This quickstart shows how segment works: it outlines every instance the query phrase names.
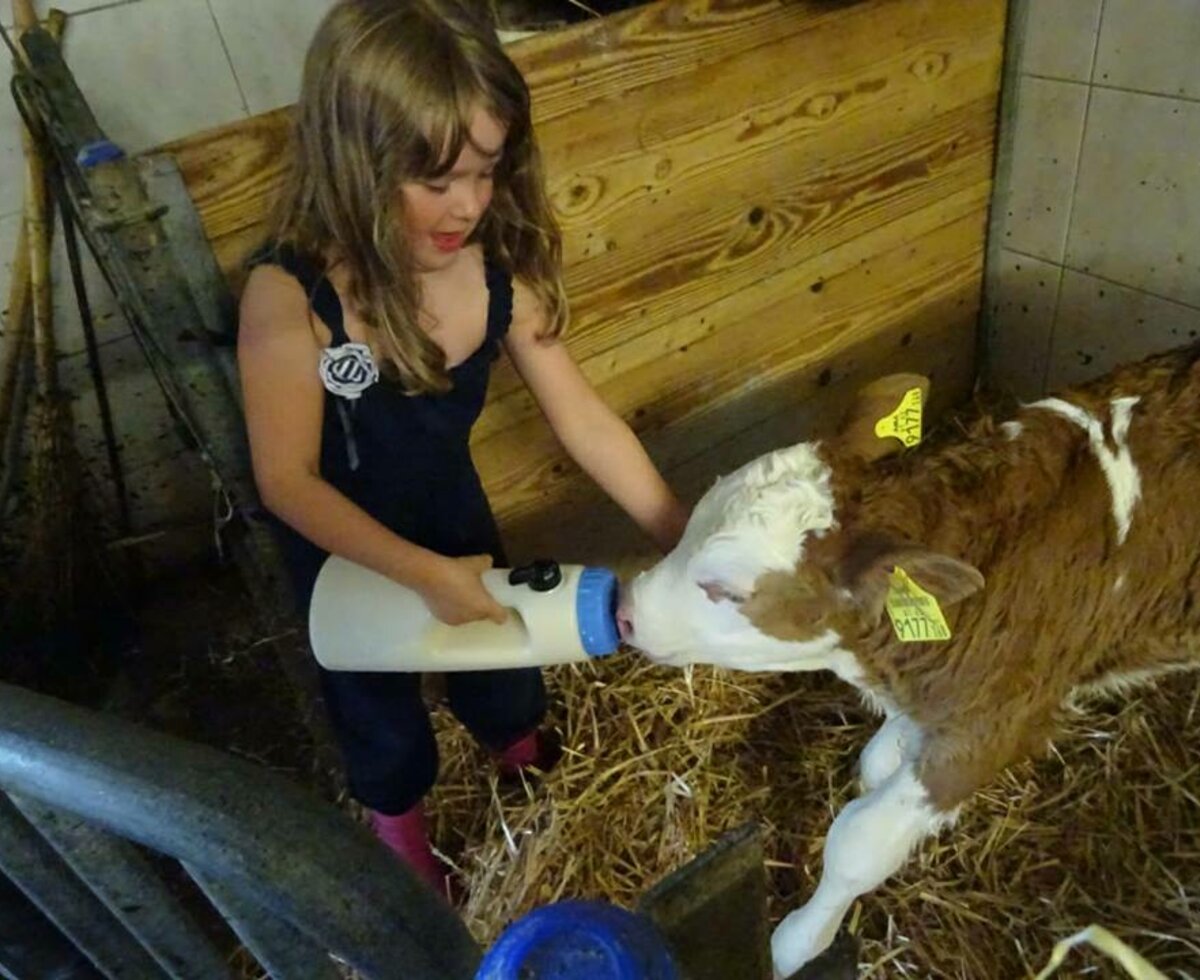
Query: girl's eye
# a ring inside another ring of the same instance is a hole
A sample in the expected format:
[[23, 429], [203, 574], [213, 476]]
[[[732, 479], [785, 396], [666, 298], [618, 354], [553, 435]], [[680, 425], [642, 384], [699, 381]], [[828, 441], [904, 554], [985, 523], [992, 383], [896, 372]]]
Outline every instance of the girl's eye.
[[424, 187], [429, 191], [436, 194], [444, 194], [448, 189], [448, 185], [429, 183], [425, 183]]

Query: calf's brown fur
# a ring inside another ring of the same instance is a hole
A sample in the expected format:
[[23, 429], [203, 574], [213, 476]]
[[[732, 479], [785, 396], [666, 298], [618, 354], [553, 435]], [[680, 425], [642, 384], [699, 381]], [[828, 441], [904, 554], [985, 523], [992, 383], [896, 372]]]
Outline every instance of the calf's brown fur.
[[[1110, 488], [1082, 427], [1042, 407], [1024, 406], [1015, 436], [985, 416], [952, 444], [875, 463], [866, 469], [853, 441], [836, 442], [822, 449], [834, 473], [837, 528], [810, 546], [796, 575], [772, 573], [761, 578], [743, 611], [762, 632], [784, 640], [807, 639], [834, 627], [864, 668], [865, 686], [880, 702], [908, 715], [924, 733], [916, 772], [938, 810], [950, 810], [1008, 766], [1043, 749], [1055, 729], [1056, 717], [1071, 695], [1198, 665], [1200, 646], [1200, 350], [1191, 349], [1148, 360], [1061, 396], [1108, 425], [1113, 398], [1137, 396], [1127, 442], [1142, 485], [1126, 540], [1118, 541]], [[946, 642], [900, 643], [882, 613], [887, 577], [897, 564], [939, 599], [953, 634]]]

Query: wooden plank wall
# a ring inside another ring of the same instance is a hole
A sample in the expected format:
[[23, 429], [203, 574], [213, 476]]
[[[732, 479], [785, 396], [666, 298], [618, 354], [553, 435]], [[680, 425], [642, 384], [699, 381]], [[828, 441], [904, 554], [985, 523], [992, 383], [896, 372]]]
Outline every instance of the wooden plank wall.
[[[555, 205], [564, 225], [574, 354], [607, 401], [631, 422], [674, 483], [692, 499], [716, 476], [762, 451], [828, 429], [856, 386], [888, 370], [917, 369], [932, 374], [939, 407], [963, 396], [972, 382], [1006, 0], [662, 0], [623, 14], [522, 41], [510, 49], [535, 93], [536, 121]], [[622, 566], [647, 547], [560, 452], [512, 370], [503, 364], [494, 379], [491, 402], [476, 431], [475, 454], [516, 558], [540, 552]], [[236, 281], [238, 262], [259, 235], [268, 198], [279, 177], [287, 115], [278, 111], [173, 146], [221, 263]]]

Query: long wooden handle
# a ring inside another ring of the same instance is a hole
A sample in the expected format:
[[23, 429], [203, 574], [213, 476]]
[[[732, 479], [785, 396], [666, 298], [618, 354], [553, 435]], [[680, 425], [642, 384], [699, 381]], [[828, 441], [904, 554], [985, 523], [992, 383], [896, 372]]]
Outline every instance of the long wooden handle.
[[[24, 219], [18, 230], [17, 240], [12, 264], [7, 309], [3, 367], [0, 376], [0, 445], [6, 444], [8, 428], [13, 424], [14, 404], [20, 370], [26, 359], [32, 324], [29, 314], [30, 296], [30, 244]], [[36, 18], [29, 0], [13, 0], [12, 6], [14, 23], [22, 33], [29, 27], [29, 18]], [[52, 10], [47, 22], [47, 30], [56, 41], [60, 40], [65, 28], [65, 16], [60, 10]]]
[[[48, 200], [44, 162], [39, 145], [26, 127], [22, 126], [22, 140], [26, 161], [25, 224], [29, 257], [29, 277], [32, 302], [36, 376], [39, 396], [48, 397], [57, 391], [57, 367], [52, 318], [48, 208]], [[38, 25], [31, 0], [11, 0], [14, 23], [21, 32]]]
[[[5, 336], [5, 357], [2, 376], [0, 380], [0, 445], [6, 436], [13, 405], [19, 368], [23, 362], [29, 331], [28, 309], [30, 292], [30, 254], [26, 227], [23, 220], [17, 238], [17, 242], [11, 269]], [[12, 14], [17, 38], [37, 20], [30, 0], [12, 0]]]
[[37, 24], [37, 18], [33, 7], [32, 0], [12, 0], [11, 5], [14, 25], [17, 30], [18, 37], [26, 30]]
[[23, 130], [23, 142], [26, 159], [25, 222], [29, 251], [29, 276], [32, 301], [36, 375], [39, 394], [46, 398], [57, 390], [56, 356], [53, 329], [50, 272], [49, 225], [47, 218], [47, 199], [44, 163], [40, 149], [31, 134]]

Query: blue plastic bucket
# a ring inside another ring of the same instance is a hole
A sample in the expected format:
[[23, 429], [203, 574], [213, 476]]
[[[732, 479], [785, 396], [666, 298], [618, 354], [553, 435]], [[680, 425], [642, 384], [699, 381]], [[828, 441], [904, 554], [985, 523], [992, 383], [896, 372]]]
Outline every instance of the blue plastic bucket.
[[607, 903], [584, 901], [566, 901], [535, 910], [508, 927], [487, 954], [476, 976], [476, 980], [679, 980], [679, 973], [660, 934], [648, 919]]

